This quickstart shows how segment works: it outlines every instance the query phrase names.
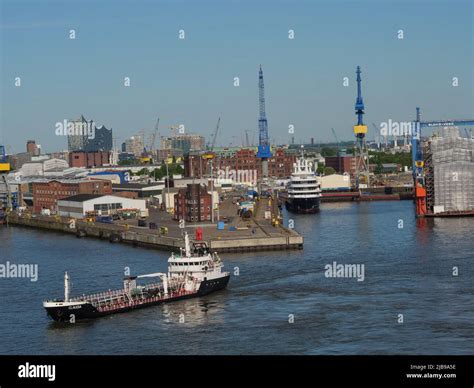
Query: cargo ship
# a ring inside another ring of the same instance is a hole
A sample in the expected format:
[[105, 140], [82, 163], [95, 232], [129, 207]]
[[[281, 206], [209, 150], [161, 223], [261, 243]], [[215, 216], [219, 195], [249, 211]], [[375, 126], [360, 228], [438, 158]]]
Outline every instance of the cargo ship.
[[294, 163], [294, 170], [288, 183], [287, 195], [285, 201], [285, 203], [287, 210], [297, 213], [316, 213], [319, 209], [321, 194], [320, 185], [313, 170], [312, 166], [302, 153], [301, 157]]
[[[229, 282], [230, 274], [222, 271], [223, 263], [217, 253], [211, 253], [205, 242], [193, 242], [192, 247], [187, 233], [185, 233], [185, 247], [178, 255], [172, 254], [168, 261], [168, 273], [153, 273], [135, 276], [126, 276], [123, 281], [123, 289], [103, 292], [71, 298], [70, 296], [71, 286], [69, 275], [66, 271], [64, 278], [64, 299], [43, 301], [43, 306], [50, 317], [56, 321], [69, 322], [82, 319], [91, 319], [117, 313], [127, 312], [132, 310], [206, 295], [210, 293], [224, 289]], [[139, 285], [138, 280], [145, 279], [159, 279], [149, 284]]]

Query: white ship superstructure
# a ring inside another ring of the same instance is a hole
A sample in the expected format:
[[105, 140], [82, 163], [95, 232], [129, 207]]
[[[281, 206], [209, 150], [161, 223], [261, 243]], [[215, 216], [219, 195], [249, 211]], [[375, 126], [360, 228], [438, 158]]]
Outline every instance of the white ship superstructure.
[[286, 204], [288, 210], [303, 213], [312, 213], [318, 211], [321, 195], [320, 183], [317, 180], [312, 164], [302, 155], [294, 164], [294, 170], [288, 184], [288, 194]]

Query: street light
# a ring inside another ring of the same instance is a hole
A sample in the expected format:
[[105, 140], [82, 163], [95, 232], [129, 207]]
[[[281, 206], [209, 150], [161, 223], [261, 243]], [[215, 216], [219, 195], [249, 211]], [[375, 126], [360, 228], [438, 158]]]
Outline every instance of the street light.
[[168, 161], [166, 161], [165, 164], [166, 168], [167, 180], [166, 185], [167, 183], [167, 198], [166, 202], [167, 208], [167, 213], [169, 209], [170, 209], [169, 204], [170, 199], [169, 194], [170, 196], [169, 189], [169, 176]]

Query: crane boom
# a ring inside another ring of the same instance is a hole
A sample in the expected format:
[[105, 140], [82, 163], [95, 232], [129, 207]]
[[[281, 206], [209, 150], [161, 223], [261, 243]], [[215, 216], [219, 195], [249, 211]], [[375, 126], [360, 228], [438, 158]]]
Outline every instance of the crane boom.
[[337, 136], [336, 132], [335, 132], [334, 128], [331, 128], [331, 130], [333, 134], [337, 144], [341, 143], [338, 137]]
[[156, 139], [158, 131], [159, 122], [160, 118], [157, 118], [157, 122], [156, 123], [154, 132], [153, 132], [150, 144], [150, 151], [153, 152], [155, 148]]
[[220, 124], [220, 118], [219, 116], [217, 123], [216, 128], [214, 133], [212, 142], [210, 150], [212, 152], [215, 146], [216, 142], [216, 140]]

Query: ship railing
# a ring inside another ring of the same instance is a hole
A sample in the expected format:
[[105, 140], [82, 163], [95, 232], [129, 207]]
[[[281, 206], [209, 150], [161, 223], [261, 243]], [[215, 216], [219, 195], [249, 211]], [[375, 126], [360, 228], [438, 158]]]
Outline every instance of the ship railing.
[[148, 297], [142, 294], [136, 295], [139, 297], [129, 298], [127, 294], [122, 290], [109, 291], [72, 298], [69, 300], [74, 301], [89, 302], [100, 311], [110, 311], [129, 306], [138, 305], [145, 303], [158, 301], [193, 293], [196, 291], [186, 291], [183, 284], [181, 282], [177, 282], [174, 286], [171, 286], [166, 297], [164, 294], [163, 284], [159, 283], [153, 283], [146, 286], [146, 290], [158, 290], [158, 293], [154, 296]]
[[184, 295], [192, 294], [196, 291], [187, 291], [183, 289], [179, 290], [170, 290], [169, 294], [166, 296], [160, 293], [157, 295], [152, 297], [136, 299], [132, 299], [128, 301], [123, 300], [117, 303], [112, 304], [108, 304], [97, 306], [97, 309], [101, 312], [115, 311], [123, 308], [137, 306], [147, 303], [157, 302]]
[[70, 301], [77, 302], [89, 302], [94, 305], [99, 305], [110, 302], [114, 300], [119, 299], [124, 297], [124, 290], [115, 290], [113, 291], [109, 291], [98, 293], [87, 295], [83, 295], [79, 297], [75, 297], [70, 299]]

